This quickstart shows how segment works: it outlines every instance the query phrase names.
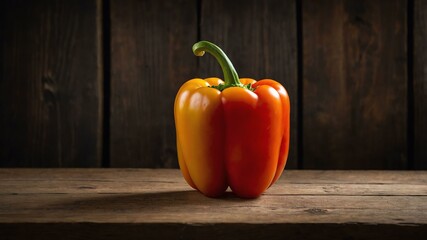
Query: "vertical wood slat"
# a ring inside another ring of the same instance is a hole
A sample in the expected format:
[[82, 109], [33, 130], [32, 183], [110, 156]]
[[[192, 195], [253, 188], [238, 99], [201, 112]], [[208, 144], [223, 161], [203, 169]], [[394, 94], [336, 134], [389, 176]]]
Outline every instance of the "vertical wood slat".
[[[256, 79], [271, 78], [281, 82], [287, 90], [291, 99], [291, 145], [287, 168], [297, 168], [297, 105], [297, 43], [296, 20], [296, 0], [249, 1], [203, 0], [201, 4], [201, 40], [207, 40], [218, 44], [229, 56], [240, 77], [247, 77]], [[214, 58], [209, 56], [199, 60], [199, 77], [203, 78], [213, 76], [223, 78], [222, 71]]]
[[414, 106], [414, 169], [427, 169], [427, 93], [427, 53], [426, 49], [427, 35], [427, 1], [415, 0], [414, 3], [414, 24], [413, 28], [414, 38], [414, 45], [413, 54], [414, 58], [413, 63], [413, 70], [414, 78], [413, 80]]
[[186, 81], [194, 77], [197, 61], [191, 51], [191, 46], [197, 39], [197, 2], [193, 0], [171, 0], [159, 1], [155, 0], [135, 1], [127, 1], [111, 0], [111, 108], [110, 129], [111, 133], [110, 150], [112, 167], [177, 167], [175, 132], [173, 113], [174, 98], [180, 86]]
[[302, 7], [303, 29], [303, 131], [304, 167], [310, 169], [405, 169], [407, 159], [406, 136], [407, 96], [406, 41], [407, 35], [406, 22], [407, 2], [402, 0], [384, 1], [315, 1], [305, 0]]
[[39, 1], [10, 0], [0, 3], [1, 26], [0, 42], [1, 54], [0, 69], [0, 167], [91, 167], [100, 166], [102, 127], [102, 69], [99, 45], [101, 40], [100, 29], [100, 1], [91, 0], [67, 1]]

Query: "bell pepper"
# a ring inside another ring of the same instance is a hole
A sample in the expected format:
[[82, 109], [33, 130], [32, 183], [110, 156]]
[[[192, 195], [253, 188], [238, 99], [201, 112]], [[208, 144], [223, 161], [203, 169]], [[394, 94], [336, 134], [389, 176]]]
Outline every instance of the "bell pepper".
[[247, 78], [239, 78], [237, 73], [230, 60], [220, 48], [212, 43], [205, 41], [201, 41], [193, 45], [192, 50], [196, 56], [203, 56], [206, 51], [214, 56], [221, 66], [224, 76], [224, 81], [218, 78], [209, 78], [205, 79], [195, 78], [188, 81], [182, 85], [177, 94], [174, 106], [174, 113], [176, 129], [178, 160], [182, 174], [189, 185], [209, 197], [220, 197], [229, 186], [236, 195], [243, 198], [257, 198], [279, 178], [283, 171], [288, 157], [290, 126], [290, 101], [286, 89], [279, 83], [270, 79], [265, 79], [258, 81]]

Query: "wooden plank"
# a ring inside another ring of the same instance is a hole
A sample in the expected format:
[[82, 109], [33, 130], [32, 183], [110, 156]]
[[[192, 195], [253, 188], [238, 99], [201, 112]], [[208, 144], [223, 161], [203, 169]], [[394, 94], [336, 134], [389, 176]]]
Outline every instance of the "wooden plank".
[[[245, 1], [205, 0], [201, 2], [201, 24], [200, 31], [201, 39], [211, 41], [219, 45], [228, 54], [240, 77], [247, 77], [256, 79], [271, 78], [281, 82], [289, 93], [291, 101], [291, 129], [290, 152], [286, 168], [296, 168], [298, 159], [297, 152], [297, 127], [298, 123], [297, 114], [298, 109], [297, 82], [297, 49], [296, 16], [296, 0]], [[199, 76], [203, 78], [214, 76], [223, 78], [222, 72], [217, 62], [211, 57], [205, 57], [199, 60]]]
[[197, 39], [197, 5], [195, 0], [173, 0], [159, 1], [153, 0], [135, 1], [129, 0], [123, 1], [111, 0], [111, 120], [110, 125], [111, 139], [110, 143], [111, 167], [178, 167], [176, 151], [175, 131], [173, 113], [174, 98], [180, 86], [186, 81], [196, 76], [196, 60], [190, 49]]
[[[11, 183], [10, 181], [0, 185], [2, 187], [0, 195], [11, 194], [32, 194], [36, 192], [42, 194], [51, 194], [53, 189], [55, 189], [55, 194], [94, 193], [110, 193], [114, 190], [117, 193], [123, 194], [136, 193], [142, 193], [151, 189], [155, 186], [159, 192], [169, 190], [172, 184], [177, 191], [187, 191], [191, 188], [185, 184], [181, 184], [182, 181], [169, 180], [166, 182], [162, 181], [142, 180], [136, 182], [141, 185], [134, 185], [128, 186], [129, 181], [120, 181], [116, 182], [106, 181], [100, 181], [92, 183], [86, 183], [83, 181], [62, 181], [54, 182], [46, 180], [42, 181], [25, 182], [25, 187], [22, 182]], [[355, 195], [366, 196], [384, 196], [388, 195], [401, 196], [427, 196], [427, 185], [391, 184], [346, 184], [332, 183], [328, 184], [310, 183], [299, 183], [287, 184], [284, 183], [270, 188], [264, 195], [272, 195], [276, 194], [287, 195], [334, 195], [351, 196]]]
[[101, 45], [100, 1], [93, 0], [65, 1], [19, 1], [10, 0], [1, 2], [0, 13], [1, 17], [0, 26], [1, 30], [0, 47], [1, 51], [0, 74], [0, 167], [91, 167], [100, 166], [102, 142], [102, 62], [100, 49]]
[[[95, 168], [82, 170], [80, 169], [46, 169], [38, 168], [36, 169], [0, 169], [0, 179], [3, 181], [27, 181], [39, 181], [58, 182], [71, 181], [83, 182], [87, 181], [111, 183], [112, 175], [115, 182], [157, 182], [172, 183], [176, 184], [180, 182], [184, 183], [181, 173], [173, 169], [97, 169]], [[317, 184], [321, 185], [336, 184], [373, 184], [384, 185], [388, 184], [392, 185], [408, 183], [414, 185], [427, 185], [427, 171], [380, 171], [376, 170], [362, 171], [358, 170], [354, 171], [344, 170], [325, 171], [315, 170], [306, 170], [302, 171], [296, 170], [285, 171], [279, 181], [286, 185], [291, 184]]]
[[[282, 239], [285, 233], [288, 239], [320, 239], [341, 238], [376, 239], [380, 236], [386, 236], [390, 239], [419, 238], [427, 233], [427, 172], [391, 171], [286, 171], [284, 176], [275, 185], [259, 198], [251, 200], [240, 199], [229, 193], [219, 199], [208, 198], [188, 187], [178, 170], [123, 169], [0, 169], [0, 230], [3, 239], [23, 239], [33, 235], [35, 239], [52, 239], [61, 235], [61, 239], [77, 239], [88, 236], [92, 239], [114, 239], [119, 232], [122, 239], [151, 238], [156, 239], [165, 237], [169, 239], [191, 238], [218, 239], [257, 239], [266, 236], [272, 239]], [[351, 179], [359, 179], [366, 184], [351, 183]], [[338, 190], [328, 191], [328, 186], [340, 186]], [[300, 183], [304, 180], [313, 182], [309, 184]], [[323, 183], [327, 178], [331, 184]], [[320, 175], [320, 182], [316, 181]]]
[[[116, 193], [130, 194], [143, 193], [154, 189], [158, 192], [166, 192], [172, 188], [176, 191], [187, 191], [191, 189], [184, 181], [180, 172], [173, 170], [135, 170], [129, 169], [93, 170], [81, 172], [80, 169], [54, 170], [48, 169], [44, 170], [40, 169], [17, 170], [13, 169], [10, 170], [0, 170], [0, 195], [29, 194], [66, 194], [83, 193], [87, 194]], [[301, 171], [290, 170], [285, 172], [279, 183], [271, 187], [264, 195], [334, 195], [351, 196], [355, 195], [362, 196], [427, 196], [427, 172], [399, 172], [396, 179], [396, 172], [381, 172], [377, 171], [369, 173], [359, 171], [353, 172], [337, 172]], [[111, 180], [113, 175], [115, 179]]]
[[409, 224], [426, 225], [427, 219], [427, 196], [319, 196], [265, 195], [258, 199], [249, 201], [239, 199], [230, 194], [221, 200], [207, 198], [195, 191], [178, 191], [156, 192], [152, 190], [144, 193], [128, 194], [107, 193], [103, 194], [31, 194], [3, 195], [1, 200], [2, 206], [0, 217], [0, 223], [49, 223], [82, 222], [107, 223], [176, 223], [199, 224], [234, 223], [268, 224], [287, 223], [326, 223], [343, 224], [356, 222], [363, 224]]
[[414, 124], [414, 169], [427, 169], [427, 150], [426, 146], [427, 140], [427, 65], [427, 54], [425, 46], [427, 39], [427, 5], [426, 1], [414, 0], [414, 21], [413, 32], [414, 36], [413, 57], [414, 55], [413, 64], [413, 80], [414, 122], [408, 124]]
[[406, 169], [407, 165], [407, 83], [406, 50], [407, 28], [407, 2], [402, 0], [383, 1], [353, 0], [308, 1], [302, 3], [303, 42], [303, 134], [304, 168], [329, 169]]

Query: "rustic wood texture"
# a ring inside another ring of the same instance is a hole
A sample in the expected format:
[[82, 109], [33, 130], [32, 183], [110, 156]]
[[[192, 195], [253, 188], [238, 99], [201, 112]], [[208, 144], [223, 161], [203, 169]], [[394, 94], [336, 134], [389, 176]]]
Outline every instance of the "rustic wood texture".
[[407, 165], [407, 61], [406, 57], [407, 23], [406, 15], [407, 2], [402, 0], [382, 1], [357, 0], [343, 1], [339, 0], [323, 1], [313, 1], [307, 0], [302, 2], [303, 45], [303, 134], [304, 168], [314, 169], [405, 169]]
[[186, 81], [195, 77], [197, 59], [191, 53], [191, 45], [197, 41], [197, 5], [195, 0], [171, 0], [161, 1], [153, 0], [135, 1], [127, 0], [123, 1], [111, 0], [111, 121], [110, 125], [111, 139], [110, 144], [111, 166], [116, 167], [178, 167], [173, 111], [174, 98], [180, 86]]
[[[270, 78], [282, 83], [287, 90], [291, 100], [291, 133], [290, 152], [286, 168], [296, 168], [298, 159], [297, 152], [297, 128], [298, 122], [297, 115], [298, 107], [297, 84], [297, 53], [296, 8], [295, 0], [280, 0], [260, 1], [252, 0], [248, 1], [204, 0], [201, 4], [200, 19], [200, 32], [201, 40], [207, 40], [218, 44], [226, 53], [233, 63], [240, 77], [248, 77], [258, 80], [266, 78]], [[223, 78], [223, 74], [218, 63], [212, 56], [206, 56], [199, 60], [199, 76], [203, 78], [214, 76]]]
[[250, 200], [239, 199], [229, 192], [223, 198], [217, 199], [208, 198], [190, 188], [185, 182], [178, 170], [170, 169], [158, 170], [140, 169], [0, 169], [0, 230], [3, 239], [52, 239], [79, 239], [83, 238], [98, 239], [138, 239], [142, 238], [157, 239], [257, 239], [267, 237], [273, 239], [312, 239], [376, 239], [380, 238], [395, 239], [418, 239], [427, 233], [427, 172], [391, 171], [303, 171], [287, 170], [279, 181], [258, 199]]
[[414, 3], [414, 22], [413, 31], [414, 35], [413, 64], [413, 72], [414, 76], [413, 83], [413, 89], [414, 97], [413, 101], [414, 105], [414, 123], [409, 123], [414, 125], [414, 169], [427, 169], [427, 124], [427, 53], [426, 49], [427, 35], [427, 1], [415, 0]]
[[[426, 38], [426, 2], [419, 0], [364, 1], [348, 0], [303, 1], [289, 0], [248, 1], [204, 0], [126, 0], [52, 1], [5, 0], [0, 5], [0, 167], [93, 167], [100, 166], [131, 167], [177, 167], [173, 110], [173, 99], [182, 82], [194, 77], [222, 76], [221, 70], [212, 57], [196, 58], [190, 50], [193, 43], [202, 39], [213, 41], [222, 47], [233, 61], [241, 77], [272, 78], [283, 83], [291, 96], [291, 148], [287, 168], [328, 169], [427, 169], [427, 108], [427, 54], [424, 47]], [[302, 83], [298, 86], [298, 68], [301, 73]], [[108, 8], [103, 8], [103, 3], [110, 3]], [[104, 88], [104, 70], [107, 80]], [[103, 70], [103, 61], [108, 62]], [[302, 118], [297, 117], [300, 110]]]
[[100, 166], [102, 142], [102, 69], [100, 47], [101, 40], [99, 2], [94, 0], [64, 1], [44, 1], [8, 0], [0, 2], [1, 27], [0, 50], [0, 166], [13, 167], [91, 167]]

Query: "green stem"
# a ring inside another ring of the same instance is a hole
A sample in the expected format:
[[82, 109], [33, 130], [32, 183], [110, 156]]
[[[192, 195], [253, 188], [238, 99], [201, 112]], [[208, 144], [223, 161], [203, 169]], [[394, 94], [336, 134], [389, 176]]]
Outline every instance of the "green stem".
[[196, 43], [192, 46], [193, 53], [197, 56], [203, 56], [207, 52], [214, 56], [220, 65], [223, 71], [225, 84], [221, 87], [220, 91], [228, 87], [245, 87], [240, 81], [237, 73], [232, 63], [223, 51], [216, 45], [210, 42], [206, 41], [200, 41]]

